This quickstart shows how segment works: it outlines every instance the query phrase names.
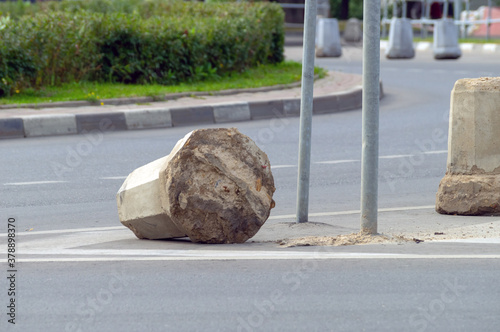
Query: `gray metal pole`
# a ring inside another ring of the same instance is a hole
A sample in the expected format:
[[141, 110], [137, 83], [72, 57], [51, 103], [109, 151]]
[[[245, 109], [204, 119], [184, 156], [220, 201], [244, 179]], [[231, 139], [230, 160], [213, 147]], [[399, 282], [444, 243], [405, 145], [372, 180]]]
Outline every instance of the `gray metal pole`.
[[309, 191], [310, 164], [311, 146], [312, 117], [313, 103], [314, 68], [315, 52], [316, 17], [317, 13], [317, 0], [306, 0], [305, 8], [303, 57], [302, 80], [301, 94], [300, 117], [299, 157], [298, 176], [297, 209], [297, 213], [296, 222], [301, 223], [308, 221]]
[[363, 14], [364, 18], [363, 57], [362, 130], [362, 163], [361, 186], [361, 232], [369, 234], [377, 234], [378, 200], [378, 190], [379, 124], [380, 74], [380, 1], [364, 1], [364, 7]]
[[455, 21], [459, 21], [460, 20], [460, 16], [462, 7], [462, 0], [455, 0], [454, 3], [454, 17]]
[[486, 35], [486, 40], [489, 40], [490, 38], [490, 34], [491, 20], [492, 8], [492, 4], [491, 0], [488, 0], [488, 14], [487, 18]]
[[388, 0], [383, 0], [383, 19], [384, 21], [382, 27], [383, 30], [382, 35], [385, 39], [387, 36], [387, 22], [386, 24], [388, 17]]

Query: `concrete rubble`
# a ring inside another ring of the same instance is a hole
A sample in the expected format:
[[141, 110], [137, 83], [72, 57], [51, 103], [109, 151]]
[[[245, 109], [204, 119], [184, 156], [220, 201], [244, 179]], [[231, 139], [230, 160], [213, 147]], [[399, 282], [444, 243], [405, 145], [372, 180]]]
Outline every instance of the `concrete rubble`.
[[189, 236], [193, 242], [208, 243], [242, 243], [255, 235], [267, 219], [275, 203], [272, 197], [275, 190], [271, 167], [268, 157], [251, 139], [234, 128], [220, 128], [216, 129], [203, 129], [192, 131], [179, 141], [169, 155], [137, 169], [128, 176], [117, 195], [117, 201], [120, 221], [134, 232], [138, 238], [161, 239]]

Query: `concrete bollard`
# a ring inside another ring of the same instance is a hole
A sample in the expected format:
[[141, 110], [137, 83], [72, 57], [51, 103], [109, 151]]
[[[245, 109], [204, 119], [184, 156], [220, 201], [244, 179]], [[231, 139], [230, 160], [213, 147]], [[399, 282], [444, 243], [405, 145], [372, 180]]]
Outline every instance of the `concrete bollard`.
[[359, 42], [362, 40], [362, 36], [363, 32], [362, 30], [361, 21], [356, 18], [352, 18], [347, 21], [344, 32], [344, 40], [347, 42]]
[[404, 18], [392, 18], [390, 26], [388, 46], [385, 53], [388, 59], [398, 59], [413, 58], [415, 55], [415, 51], [413, 45], [413, 33], [410, 19]]
[[461, 50], [459, 46], [458, 39], [458, 27], [454, 23], [454, 19], [443, 19], [437, 21], [435, 25], [434, 31], [433, 50], [435, 59], [458, 59], [461, 55]]
[[118, 209], [119, 218], [122, 224], [132, 230], [137, 237], [141, 239], [161, 239], [185, 237], [186, 233], [182, 231], [174, 224], [169, 216], [162, 210], [160, 195], [160, 186], [159, 173], [162, 166], [170, 156], [167, 156], [150, 163], [135, 170], [129, 175], [120, 188], [116, 196]]
[[208, 243], [243, 243], [254, 235], [266, 221], [275, 203], [272, 198], [275, 188], [269, 160], [266, 154], [258, 148], [252, 140], [235, 128], [198, 129], [189, 133], [179, 141], [169, 155], [137, 169], [128, 176], [117, 194], [118, 215], [121, 223], [132, 230], [139, 239], [164, 239], [188, 236], [193, 242]]
[[328, 0], [318, 0], [317, 5], [317, 15], [321, 17], [328, 18], [330, 15], [330, 1]]
[[457, 81], [452, 92], [448, 148], [447, 171], [439, 186], [436, 199], [436, 211], [443, 214], [474, 215], [500, 215], [500, 77], [494, 78], [462, 79]]
[[340, 57], [342, 54], [342, 50], [340, 40], [340, 36], [338, 22], [336, 19], [330, 18], [320, 18], [317, 25], [316, 48], [316, 57]]

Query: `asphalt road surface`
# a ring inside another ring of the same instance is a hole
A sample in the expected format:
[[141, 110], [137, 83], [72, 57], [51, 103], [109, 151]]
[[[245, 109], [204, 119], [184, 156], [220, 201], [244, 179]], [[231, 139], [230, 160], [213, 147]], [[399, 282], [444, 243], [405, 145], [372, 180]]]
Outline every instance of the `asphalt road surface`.
[[[200, 250], [195, 260], [187, 254], [149, 255], [141, 259], [139, 253], [121, 255], [118, 259], [96, 259], [87, 254], [80, 260], [71, 254], [58, 260], [42, 259], [31, 253], [18, 252], [19, 264], [16, 277], [17, 305], [16, 326], [7, 323], [9, 279], [3, 278], [1, 285], [2, 329], [25, 331], [398, 331], [496, 331], [500, 323], [500, 301], [498, 244], [463, 243], [458, 246], [447, 244], [426, 247], [428, 257], [414, 257], [414, 247], [390, 249], [372, 246], [342, 249], [340, 257], [317, 252], [330, 249], [304, 248], [278, 256], [267, 256], [267, 249], [258, 247], [244, 254], [230, 255], [232, 248], [217, 246], [214, 252]], [[75, 136], [6, 140], [0, 142], [0, 187], [2, 254], [6, 251], [7, 218], [15, 217], [19, 233], [33, 229], [32, 239], [46, 243], [51, 232], [88, 228], [89, 237], [106, 227], [120, 226], [116, 211], [115, 194], [125, 178], [134, 169], [169, 153], [176, 141], [195, 127], [158, 130], [115, 132], [93, 137]], [[457, 61], [434, 61], [430, 52], [420, 52], [414, 60], [382, 61], [382, 77], [386, 97], [381, 102], [380, 125], [380, 190], [379, 204], [381, 208], [433, 206], [439, 181], [445, 173], [450, 93], [456, 80], [464, 77], [500, 76], [499, 55], [467, 54]], [[310, 213], [359, 210], [361, 139], [361, 110], [313, 117]], [[297, 170], [298, 117], [229, 124], [254, 139], [270, 158], [277, 188], [272, 216], [295, 214]], [[361, 50], [347, 47], [341, 59], [318, 59], [316, 63], [331, 70], [361, 73]], [[287, 49], [289, 58], [300, 58], [300, 49]], [[487, 258], [484, 253], [498, 255]], [[432, 252], [447, 254], [440, 257]]]

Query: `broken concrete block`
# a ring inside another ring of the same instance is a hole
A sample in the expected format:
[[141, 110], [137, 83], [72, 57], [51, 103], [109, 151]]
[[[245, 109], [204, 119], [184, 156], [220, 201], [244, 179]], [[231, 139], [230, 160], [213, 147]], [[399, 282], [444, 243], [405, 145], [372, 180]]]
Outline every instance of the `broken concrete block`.
[[181, 237], [185, 237], [187, 235], [177, 227], [164, 212], [161, 206], [159, 172], [161, 167], [167, 160], [168, 156], [152, 162], [133, 171], [127, 178], [116, 195], [119, 218], [122, 224], [132, 230], [137, 237], [141, 239], [161, 239]]
[[500, 214], [500, 77], [494, 78], [462, 79], [457, 81], [452, 92], [448, 147], [447, 171], [439, 186], [436, 201], [436, 209], [439, 213], [469, 215]]
[[267, 219], [275, 203], [272, 198], [275, 188], [269, 160], [266, 154], [258, 148], [252, 140], [234, 128], [228, 129], [220, 128], [196, 130], [185, 136], [177, 150], [174, 149], [160, 171], [160, 181], [161, 185], [160, 196], [164, 210], [178, 228], [187, 234], [193, 242], [210, 243], [242, 243], [256, 234]]
[[164, 239], [189, 236], [193, 242], [212, 243], [242, 243], [256, 234], [267, 219], [275, 203], [272, 198], [275, 188], [269, 160], [266, 154], [258, 148], [250, 138], [242, 134], [235, 128], [229, 129], [202, 129], [191, 132], [178, 142], [169, 155], [137, 169], [128, 176], [117, 194], [117, 203], [119, 216], [121, 223], [132, 230], [140, 239]]

